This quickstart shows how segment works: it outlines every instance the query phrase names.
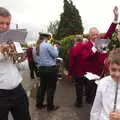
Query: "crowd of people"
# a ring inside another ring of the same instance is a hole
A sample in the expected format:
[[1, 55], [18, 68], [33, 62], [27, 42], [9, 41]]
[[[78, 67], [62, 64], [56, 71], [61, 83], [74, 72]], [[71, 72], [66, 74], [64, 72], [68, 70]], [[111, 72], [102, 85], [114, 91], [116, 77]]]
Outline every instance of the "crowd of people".
[[[82, 36], [78, 36], [74, 39], [74, 43], [73, 47], [69, 51], [69, 60], [68, 79], [73, 78], [74, 82], [75, 82], [76, 94], [75, 106], [81, 108], [83, 105], [83, 93], [85, 87], [86, 103], [93, 104], [92, 109], [90, 115], [90, 120], [120, 120], [120, 115], [119, 110], [120, 112], [119, 101], [120, 95], [118, 94], [120, 89], [119, 85], [120, 79], [120, 48], [114, 49], [109, 55], [107, 51], [99, 51], [95, 43], [96, 39], [106, 39], [110, 38], [115, 31], [118, 21], [119, 12], [116, 6], [113, 11], [114, 15], [114, 21], [113, 21], [105, 35], [100, 38], [98, 29], [94, 27], [89, 30], [89, 39], [83, 39]], [[38, 109], [47, 108], [47, 111], [52, 111], [56, 110], [60, 108], [60, 106], [54, 104], [54, 97], [56, 89], [58, 78], [58, 69], [56, 59], [59, 55], [60, 49], [60, 44], [57, 43], [53, 45], [48, 41], [52, 38], [51, 34], [47, 33], [39, 33], [39, 37], [34, 48], [31, 46], [29, 46], [26, 52], [27, 54], [28, 63], [30, 70], [30, 78], [34, 80], [36, 75], [39, 79], [40, 85], [37, 90], [36, 97], [36, 106]], [[1, 68], [0, 75], [0, 120], [8, 120], [8, 114], [10, 111], [13, 116], [14, 120], [31, 120], [29, 109], [29, 105], [27, 96], [25, 91], [22, 86], [21, 81], [22, 83], [22, 78], [16, 66], [10, 59], [10, 56], [12, 59], [12, 48], [6, 43], [0, 43], [0, 70]], [[11, 19], [11, 14], [6, 8], [0, 7], [0, 32], [8, 31], [10, 25]], [[90, 81], [90, 80], [84, 76], [88, 72], [98, 75], [102, 77], [105, 71], [109, 72], [110, 75], [101, 79], [99, 85], [96, 85], [94, 81]], [[109, 66], [105, 67], [105, 61], [109, 62]], [[45, 97], [46, 95], [47, 103], [44, 105]]]

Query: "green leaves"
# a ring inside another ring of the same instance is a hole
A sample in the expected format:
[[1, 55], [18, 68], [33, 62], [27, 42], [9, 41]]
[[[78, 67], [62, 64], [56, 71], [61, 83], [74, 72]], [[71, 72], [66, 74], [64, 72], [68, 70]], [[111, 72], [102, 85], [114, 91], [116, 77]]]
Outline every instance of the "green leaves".
[[120, 47], [120, 40], [118, 40], [118, 32], [114, 32], [112, 35], [111, 39], [110, 37], [110, 42], [108, 47], [109, 49], [110, 52], [113, 48], [114, 49]]
[[79, 14], [79, 12], [73, 4], [73, 2], [71, 0], [67, 1], [69, 0], [64, 0], [64, 8], [63, 6], [64, 11], [61, 15], [61, 17], [57, 32], [56, 37], [57, 40], [60, 40], [67, 36], [75, 34], [83, 34], [83, 27], [81, 17]]
[[64, 60], [64, 65], [66, 69], [68, 66], [69, 53], [69, 49], [73, 46], [74, 42], [73, 40], [75, 37], [75, 35], [71, 35], [67, 37], [65, 37], [65, 38], [61, 40], [61, 53], [60, 58], [61, 56]]

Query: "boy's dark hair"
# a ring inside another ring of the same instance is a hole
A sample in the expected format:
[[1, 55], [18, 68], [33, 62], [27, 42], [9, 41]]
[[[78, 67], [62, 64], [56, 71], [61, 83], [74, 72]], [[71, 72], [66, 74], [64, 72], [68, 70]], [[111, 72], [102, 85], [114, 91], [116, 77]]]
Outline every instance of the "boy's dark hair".
[[114, 63], [120, 65], [120, 48], [115, 48], [117, 49], [113, 49], [110, 53], [108, 58], [109, 62], [110, 63]]
[[10, 12], [8, 11], [9, 10], [3, 7], [0, 7], [0, 16], [5, 17], [11, 16]]

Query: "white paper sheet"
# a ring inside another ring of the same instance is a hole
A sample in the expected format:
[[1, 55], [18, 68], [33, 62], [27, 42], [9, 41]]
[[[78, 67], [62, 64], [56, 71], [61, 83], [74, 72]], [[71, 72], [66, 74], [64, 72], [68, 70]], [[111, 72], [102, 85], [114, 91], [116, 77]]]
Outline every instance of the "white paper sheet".
[[24, 52], [19, 42], [14, 42], [14, 43], [16, 50], [17, 53], [24, 53]]
[[102, 52], [103, 51], [107, 51], [108, 50], [108, 46], [110, 41], [109, 39], [96, 39], [95, 42], [95, 46], [98, 50], [98, 51]]
[[100, 79], [100, 76], [97, 75], [89, 72], [87, 72], [84, 76], [90, 80], [93, 80]]
[[96, 80], [95, 83], [96, 84], [98, 85], [100, 82], [100, 80]]

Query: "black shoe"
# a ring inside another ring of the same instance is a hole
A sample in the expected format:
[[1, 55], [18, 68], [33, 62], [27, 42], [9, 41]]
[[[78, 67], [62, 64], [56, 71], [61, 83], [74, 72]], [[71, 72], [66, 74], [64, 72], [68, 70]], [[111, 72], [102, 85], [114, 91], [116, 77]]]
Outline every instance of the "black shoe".
[[42, 104], [38, 105], [40, 104], [36, 104], [36, 108], [41, 109], [46, 107], [46, 105]]
[[35, 79], [35, 77], [31, 76], [31, 79]]
[[47, 107], [47, 111], [54, 111], [60, 108], [60, 106], [54, 106], [50, 107]]

